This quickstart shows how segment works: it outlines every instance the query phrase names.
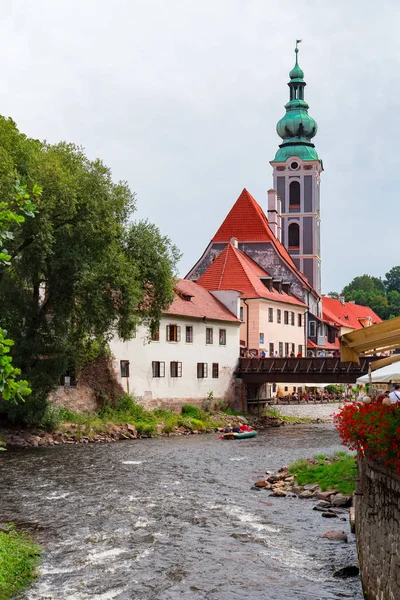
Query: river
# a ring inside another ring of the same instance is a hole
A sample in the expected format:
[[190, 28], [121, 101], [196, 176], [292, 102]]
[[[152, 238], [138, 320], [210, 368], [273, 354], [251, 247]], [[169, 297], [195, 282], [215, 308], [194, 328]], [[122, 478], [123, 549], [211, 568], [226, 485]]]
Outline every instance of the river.
[[354, 536], [349, 534], [349, 544], [320, 539], [320, 535], [330, 529], [349, 530], [347, 521], [323, 519], [318, 511], [312, 511], [312, 501], [295, 498], [274, 498], [265, 490], [256, 491], [252, 486], [269, 469], [275, 469], [297, 458], [340, 449], [338, 436], [331, 424], [320, 424], [266, 430], [253, 440], [219, 441], [216, 434], [140, 440], [103, 445], [71, 445], [10, 451], [1, 455], [0, 476], [2, 482], [0, 520], [27, 521], [37, 519], [40, 523], [36, 536], [45, 547], [40, 579], [22, 598], [32, 600], [230, 600], [239, 599], [262, 600], [363, 600], [359, 578], [343, 580], [332, 577], [334, 570], [349, 564], [357, 564]]

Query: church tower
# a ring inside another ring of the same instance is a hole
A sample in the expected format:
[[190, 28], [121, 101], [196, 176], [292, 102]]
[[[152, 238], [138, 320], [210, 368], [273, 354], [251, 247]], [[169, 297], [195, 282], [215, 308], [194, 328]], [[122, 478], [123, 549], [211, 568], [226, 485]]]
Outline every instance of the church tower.
[[290, 71], [288, 84], [290, 92], [289, 102], [285, 106], [286, 114], [277, 124], [277, 133], [283, 140], [271, 164], [273, 168], [274, 187], [281, 201], [282, 229], [282, 241], [299, 270], [306, 276], [319, 295], [321, 291], [320, 223], [320, 176], [324, 167], [311, 140], [317, 134], [317, 123], [308, 113], [309, 106], [304, 99], [304, 89], [306, 85], [303, 72], [298, 63], [298, 40], [296, 44], [295, 53], [296, 59], [294, 68]]

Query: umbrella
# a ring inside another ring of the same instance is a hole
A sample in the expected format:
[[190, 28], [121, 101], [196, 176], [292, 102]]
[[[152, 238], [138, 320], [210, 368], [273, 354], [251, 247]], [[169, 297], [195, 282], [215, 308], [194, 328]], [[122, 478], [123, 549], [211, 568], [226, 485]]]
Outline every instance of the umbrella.
[[376, 383], [400, 383], [400, 365], [399, 361], [389, 365], [382, 368], [376, 370], [372, 372], [370, 376], [367, 374], [357, 379], [357, 384]]

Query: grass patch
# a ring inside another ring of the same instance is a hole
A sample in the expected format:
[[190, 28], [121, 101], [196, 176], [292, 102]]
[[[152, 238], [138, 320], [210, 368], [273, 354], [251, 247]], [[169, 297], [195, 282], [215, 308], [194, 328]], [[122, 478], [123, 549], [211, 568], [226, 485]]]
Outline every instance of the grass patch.
[[12, 524], [8, 524], [2, 527], [8, 531], [0, 531], [0, 600], [8, 600], [27, 587], [35, 578], [35, 571], [39, 563], [41, 548], [23, 533], [17, 532]]
[[190, 430], [205, 430], [225, 426], [225, 421], [203, 411], [199, 408], [188, 404], [183, 406], [181, 414], [160, 408], [153, 410], [148, 410], [139, 404], [131, 397], [127, 395], [120, 398], [115, 406], [107, 406], [94, 414], [81, 414], [65, 409], [57, 409], [60, 422], [60, 429], [68, 429], [68, 424], [77, 425], [75, 432], [77, 436], [82, 435], [88, 436], [106, 432], [114, 425], [133, 424], [140, 435], [155, 435], [157, 431], [157, 426], [161, 425], [163, 433], [172, 433], [177, 427], [182, 426]]
[[284, 422], [289, 423], [308, 422], [312, 422], [313, 420], [312, 418], [308, 417], [296, 417], [283, 415], [279, 413], [280, 412], [275, 409], [271, 408], [264, 410], [264, 415], [274, 418], [277, 418]]
[[351, 494], [355, 491], [356, 477], [356, 467], [354, 455], [343, 452], [337, 452], [332, 456], [322, 455], [318, 455], [311, 460], [305, 459], [300, 459], [294, 462], [289, 465], [289, 472], [296, 476], [296, 480], [299, 485], [312, 484], [318, 484], [323, 491], [330, 489], [335, 489], [340, 492], [347, 495]]

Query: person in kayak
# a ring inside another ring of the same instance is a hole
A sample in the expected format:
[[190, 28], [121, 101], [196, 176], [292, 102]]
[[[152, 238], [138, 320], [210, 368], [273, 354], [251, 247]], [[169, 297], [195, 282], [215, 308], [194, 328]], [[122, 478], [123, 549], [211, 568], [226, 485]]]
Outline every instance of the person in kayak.
[[232, 432], [235, 433], [240, 433], [241, 431], [240, 426], [237, 424], [235, 424], [232, 429]]
[[232, 428], [231, 424], [228, 424], [224, 429], [224, 433], [230, 433], [232, 432]]

